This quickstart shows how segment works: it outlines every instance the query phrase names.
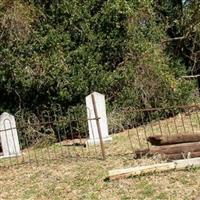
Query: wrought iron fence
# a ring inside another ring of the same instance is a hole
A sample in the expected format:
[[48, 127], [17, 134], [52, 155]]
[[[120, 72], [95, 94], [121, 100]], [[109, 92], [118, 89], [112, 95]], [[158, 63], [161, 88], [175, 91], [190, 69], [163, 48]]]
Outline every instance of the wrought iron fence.
[[[69, 111], [64, 113], [60, 106], [52, 112], [46, 110], [37, 114], [30, 114], [26, 116], [21, 113], [16, 115], [16, 127], [7, 129], [5, 127], [1, 130], [5, 132], [5, 135], [9, 135], [8, 131], [12, 131], [15, 129], [17, 129], [19, 141], [21, 152], [20, 156], [18, 155], [10, 156], [6, 156], [2, 155], [2, 147], [1, 150], [0, 166], [8, 166], [25, 163], [34, 164], [38, 164], [44, 162], [49, 162], [53, 160], [61, 160], [66, 158], [75, 159], [93, 159], [91, 158], [101, 159], [102, 157], [100, 146], [96, 144], [92, 145], [88, 144], [88, 129], [86, 113], [79, 113], [79, 117], [75, 112]], [[11, 132], [11, 138], [13, 135]]]
[[152, 108], [138, 109], [128, 108], [121, 110], [115, 111], [116, 115], [119, 113], [117, 123], [112, 123], [112, 116], [110, 122], [110, 133], [113, 134], [113, 143], [111, 148], [116, 150], [114, 152], [108, 149], [106, 154], [111, 156], [124, 155], [129, 155], [133, 158], [136, 150], [141, 149], [149, 149], [151, 145], [146, 139], [150, 136], [156, 136], [163, 135], [167, 136], [171, 135], [200, 134], [200, 104], [194, 103], [190, 105], [172, 106], [173, 107], [158, 108]]
[[[0, 159], [0, 167], [25, 163], [36, 164], [49, 162], [53, 160], [74, 159], [102, 159], [102, 151], [100, 145], [94, 144], [88, 144], [88, 126], [86, 113], [78, 114], [71, 111], [65, 112], [59, 107], [54, 111], [44, 111], [37, 114], [28, 115], [27, 117], [21, 113], [16, 115], [16, 127], [12, 127], [11, 130], [17, 128], [21, 152], [20, 156], [9, 157]], [[113, 141], [110, 143], [104, 143], [103, 146], [106, 158], [117, 156], [127, 157], [133, 159], [136, 150], [151, 147], [147, 140], [148, 137], [154, 135], [165, 135], [188, 134], [200, 133], [200, 104], [194, 103], [190, 105], [176, 106], [161, 108], [151, 108], [139, 109], [129, 108], [118, 110], [114, 110], [108, 114], [109, 133], [112, 135]]]

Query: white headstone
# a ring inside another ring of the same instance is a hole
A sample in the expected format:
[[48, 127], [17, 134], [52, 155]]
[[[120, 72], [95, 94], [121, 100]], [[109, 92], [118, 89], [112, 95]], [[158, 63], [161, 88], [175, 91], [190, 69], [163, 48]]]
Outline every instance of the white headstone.
[[3, 157], [7, 157], [18, 156], [21, 154], [20, 149], [18, 137], [16, 126], [15, 117], [5, 112], [0, 116], [0, 139], [3, 153]]
[[[97, 115], [99, 119], [99, 123], [102, 137], [103, 142], [110, 142], [112, 139], [111, 135], [110, 137], [108, 131], [108, 126], [106, 112], [105, 96], [99, 93], [95, 92], [93, 92], [93, 93], [87, 96], [86, 99], [87, 113], [89, 132], [89, 138], [88, 143], [91, 144], [99, 144], [100, 142], [97, 124], [97, 122], [95, 118], [95, 112], [93, 102], [94, 99], [96, 106]], [[92, 98], [93, 95], [93, 100]]]

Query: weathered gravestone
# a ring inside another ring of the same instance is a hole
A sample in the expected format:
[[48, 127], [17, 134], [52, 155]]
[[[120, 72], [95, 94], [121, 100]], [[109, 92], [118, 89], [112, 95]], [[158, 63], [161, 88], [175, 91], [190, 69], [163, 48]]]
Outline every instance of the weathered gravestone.
[[21, 154], [20, 149], [18, 137], [16, 126], [15, 117], [5, 112], [0, 116], [0, 138], [2, 153], [3, 157], [7, 157], [18, 156]]
[[93, 92], [93, 93], [87, 96], [86, 99], [87, 113], [89, 132], [89, 138], [88, 143], [91, 144], [98, 144], [100, 143], [99, 132], [101, 133], [103, 143], [104, 142], [110, 142], [112, 139], [108, 132], [108, 126], [106, 112], [105, 96], [99, 93], [95, 92]]

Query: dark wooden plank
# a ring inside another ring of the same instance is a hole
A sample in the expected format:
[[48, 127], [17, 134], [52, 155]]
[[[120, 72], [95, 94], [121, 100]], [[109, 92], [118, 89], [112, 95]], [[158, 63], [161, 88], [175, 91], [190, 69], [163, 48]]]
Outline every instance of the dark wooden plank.
[[[151, 156], [156, 154], [160, 154], [162, 155], [167, 154], [165, 155], [172, 154], [186, 154], [190, 152], [192, 153], [195, 152], [200, 152], [200, 142], [194, 142], [192, 143], [187, 143], [177, 144], [161, 146], [152, 146], [148, 149], [136, 150], [135, 153], [135, 158], [140, 158], [145, 155], [147, 156]], [[178, 155], [177, 158], [178, 160]], [[193, 155], [195, 155], [194, 153]]]
[[161, 155], [163, 159], [168, 160], [173, 160], [182, 159], [191, 158], [200, 157], [200, 151], [196, 152], [191, 152], [185, 153], [171, 154], [165, 154]]
[[150, 147], [150, 153], [158, 153], [173, 154], [180, 153], [195, 152], [200, 151], [200, 142], [191, 142], [193, 143], [188, 143], [176, 144], [160, 146], [154, 146]]
[[163, 136], [162, 135], [152, 136], [148, 137], [147, 140], [148, 141], [153, 145], [161, 146], [162, 145], [177, 144], [181, 143], [196, 142], [200, 142], [200, 134], [190, 134], [186, 135], [179, 135]]

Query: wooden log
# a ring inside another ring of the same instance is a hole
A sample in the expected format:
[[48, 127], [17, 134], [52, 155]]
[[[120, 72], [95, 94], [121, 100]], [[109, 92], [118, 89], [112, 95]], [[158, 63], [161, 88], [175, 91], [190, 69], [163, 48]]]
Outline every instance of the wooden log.
[[187, 135], [179, 135], [163, 136], [162, 135], [152, 136], [148, 137], [147, 140], [148, 141], [153, 145], [158, 145], [158, 146], [162, 145], [175, 144], [181, 143], [196, 142], [200, 142], [200, 134], [189, 134]]
[[[186, 153], [186, 154], [190, 152], [192, 153], [195, 152], [200, 152], [200, 142], [195, 142], [191, 143], [187, 143], [177, 144], [161, 146], [153, 146], [148, 149], [140, 150], [136, 150], [135, 153], [135, 158], [140, 158], [145, 155], [150, 156], [157, 154], [165, 155], [165, 154], [169, 155], [170, 154], [181, 154]], [[193, 155], [195, 155], [194, 153]], [[196, 154], [197, 156], [197, 153]]]
[[194, 167], [200, 167], [200, 158], [190, 158], [192, 159], [176, 160], [172, 162], [156, 164], [152, 165], [145, 166], [141, 166], [133, 167], [125, 169], [117, 169], [109, 171], [108, 179], [113, 180], [121, 178], [126, 178], [126, 177], [142, 175], [149, 173], [154, 173], [172, 170], [181, 170]]
[[[192, 158], [200, 157], [200, 151], [196, 152], [189, 152], [185, 153], [169, 154], [160, 154], [161, 158], [164, 160], [175, 160], [179, 159]], [[156, 155], [149, 152], [145, 154], [144, 152], [144, 155], [142, 151], [142, 153], [137, 151], [135, 157], [134, 155], [134, 159], [137, 159], [142, 157], [143, 156], [152, 157], [150, 156]]]
[[161, 146], [154, 146], [150, 147], [149, 153], [152, 154], [158, 153], [161, 154], [174, 154], [181, 153], [196, 152], [200, 151], [200, 142], [194, 142], [192, 143], [188, 143], [176, 144]]
[[138, 159], [136, 158], [142, 158], [140, 157], [149, 155], [150, 151], [150, 149], [144, 149], [140, 150], [137, 150], [136, 149], [134, 158]]
[[172, 154], [165, 154], [161, 155], [162, 159], [169, 160], [175, 160], [180, 159], [193, 158], [200, 157], [200, 151], [196, 152], [190, 152], [186, 153]]

